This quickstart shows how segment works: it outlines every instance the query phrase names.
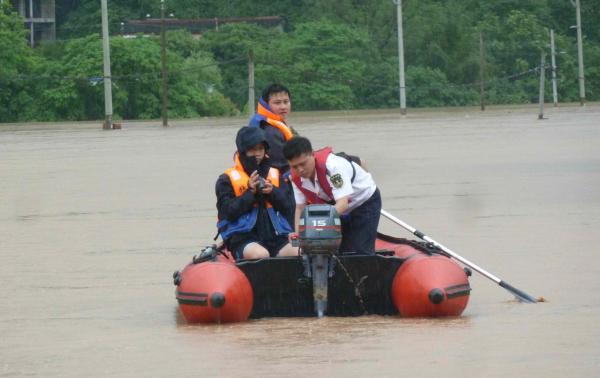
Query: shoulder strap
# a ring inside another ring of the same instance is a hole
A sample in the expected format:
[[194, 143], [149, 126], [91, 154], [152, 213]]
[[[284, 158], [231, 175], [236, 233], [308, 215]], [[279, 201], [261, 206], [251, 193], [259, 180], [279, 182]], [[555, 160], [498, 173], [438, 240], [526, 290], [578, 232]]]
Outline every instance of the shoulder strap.
[[[327, 179], [326, 162], [327, 157], [331, 151], [330, 146], [319, 150], [314, 151], [315, 161], [315, 167], [318, 181], [320, 186], [327, 195], [333, 199], [332, 190]], [[296, 186], [304, 195], [308, 204], [313, 204], [324, 203], [326, 202], [315, 193], [306, 189], [302, 185], [301, 178], [295, 174], [292, 169], [291, 174], [291, 179]]]
[[315, 167], [317, 175], [317, 178], [321, 187], [330, 198], [334, 198], [333, 197], [332, 189], [327, 179], [330, 176], [326, 166], [326, 162], [328, 157], [332, 152], [332, 147], [326, 147], [321, 149], [314, 152], [315, 158]]
[[[349, 155], [344, 152], [335, 153], [335, 155], [345, 159], [349, 162], [351, 166], [353, 171], [351, 179], [351, 183], [353, 183], [355, 179], [356, 174], [356, 170], [354, 166], [354, 163], [356, 163], [355, 159], [357, 159], [360, 163], [360, 158], [356, 156]], [[329, 176], [329, 171], [328, 174]]]

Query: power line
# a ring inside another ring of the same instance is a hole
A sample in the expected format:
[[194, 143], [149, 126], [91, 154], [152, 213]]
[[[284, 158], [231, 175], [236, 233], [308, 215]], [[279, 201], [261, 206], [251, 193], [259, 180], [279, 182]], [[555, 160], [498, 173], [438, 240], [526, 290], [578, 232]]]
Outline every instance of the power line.
[[[1, 79], [16, 80], [48, 80], [67, 81], [71, 80], [76, 81], [91, 81], [96, 83], [101, 82], [104, 77], [103, 75], [87, 75], [83, 76], [61, 75], [32, 75], [18, 74], [10, 77], [0, 77]], [[246, 57], [242, 57], [203, 65], [175, 70], [170, 71], [170, 74], [176, 75], [198, 71], [210, 67], [235, 63], [243, 61], [246, 62]], [[115, 80], [132, 79], [140, 79], [145, 78], [158, 79], [162, 76], [160, 71], [148, 72], [132, 74], [116, 75], [111, 75], [111, 79]]]

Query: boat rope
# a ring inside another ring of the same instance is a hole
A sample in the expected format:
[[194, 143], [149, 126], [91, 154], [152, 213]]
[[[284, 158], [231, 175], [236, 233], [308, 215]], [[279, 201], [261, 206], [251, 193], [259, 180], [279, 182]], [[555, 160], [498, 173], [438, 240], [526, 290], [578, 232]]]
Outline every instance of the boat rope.
[[354, 280], [344, 265], [338, 257], [335, 254], [331, 254], [334, 259], [341, 267], [344, 272], [350, 283], [354, 288], [355, 295], [358, 299], [364, 315], [369, 315], [364, 304], [364, 301], [360, 292], [360, 287], [364, 281], [369, 276], [364, 276], [359, 279], [358, 285]]
[[209, 246], [204, 247], [198, 255], [194, 255], [192, 259], [193, 264], [196, 264], [208, 261], [215, 261], [218, 255], [222, 255], [228, 259], [231, 259], [225, 251], [224, 251], [226, 247], [224, 243], [218, 245], [214, 244]]
[[229, 260], [231, 260], [233, 259], [231, 254], [226, 252], [226, 246], [224, 242], [219, 245], [218, 245], [216, 249], [218, 254], [222, 255], [223, 256]]

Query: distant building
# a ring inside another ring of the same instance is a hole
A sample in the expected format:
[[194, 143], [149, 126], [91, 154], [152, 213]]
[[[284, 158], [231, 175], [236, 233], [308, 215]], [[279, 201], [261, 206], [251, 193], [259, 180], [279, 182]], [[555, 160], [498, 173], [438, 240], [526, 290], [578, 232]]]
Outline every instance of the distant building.
[[38, 44], [40, 41], [55, 40], [56, 36], [55, 3], [55, 0], [10, 0], [18, 14], [24, 18], [26, 26], [30, 29], [30, 43], [32, 47]]
[[[219, 18], [197, 19], [180, 19], [169, 17], [165, 17], [164, 22], [166, 30], [172, 30], [181, 29], [186, 30], [195, 35], [199, 35], [208, 30], [218, 30], [221, 25], [233, 23], [251, 23], [267, 27], [277, 27], [283, 30], [283, 18], [278, 16], [264, 16], [260, 17], [239, 17]], [[122, 24], [121, 34], [134, 34], [138, 33], [151, 34], [160, 32], [161, 22], [161, 18], [148, 18], [141, 20], [128, 20], [127, 23]]]

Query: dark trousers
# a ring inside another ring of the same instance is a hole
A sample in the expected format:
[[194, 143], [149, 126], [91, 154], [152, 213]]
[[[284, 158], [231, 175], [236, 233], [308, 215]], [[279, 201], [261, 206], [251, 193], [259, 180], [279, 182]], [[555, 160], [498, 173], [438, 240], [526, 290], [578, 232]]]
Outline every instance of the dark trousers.
[[379, 188], [372, 195], [365, 203], [355, 209], [347, 216], [341, 217], [342, 229], [342, 241], [339, 249], [340, 253], [353, 252], [364, 254], [375, 254], [375, 244], [382, 205]]

